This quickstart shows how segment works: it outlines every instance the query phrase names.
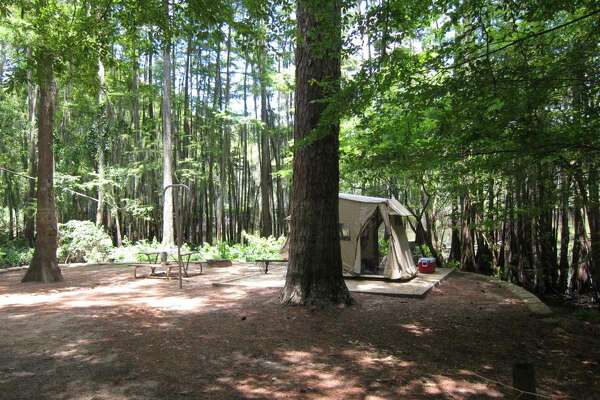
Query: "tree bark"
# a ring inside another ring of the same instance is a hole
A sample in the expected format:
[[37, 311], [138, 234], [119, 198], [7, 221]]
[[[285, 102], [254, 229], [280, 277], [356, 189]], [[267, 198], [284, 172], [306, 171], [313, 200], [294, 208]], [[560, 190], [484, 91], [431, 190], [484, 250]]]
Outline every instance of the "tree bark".
[[266, 73], [265, 69], [266, 57], [264, 43], [259, 50], [259, 57], [258, 64], [260, 79], [261, 117], [263, 128], [260, 133], [260, 175], [261, 205], [260, 214], [261, 218], [260, 231], [261, 236], [267, 237], [273, 234], [271, 207], [272, 181], [272, 173], [269, 140], [270, 123], [269, 112], [267, 105], [266, 80]]
[[455, 197], [452, 202], [451, 227], [451, 248], [448, 260], [456, 262], [460, 262], [461, 258], [460, 243], [460, 233], [458, 219], [458, 207], [457, 200]]
[[[105, 178], [105, 124], [99, 124], [101, 131], [97, 133], [98, 142], [97, 145], [97, 160], [98, 188], [97, 197], [98, 199], [96, 215], [96, 226], [101, 226], [103, 222], [103, 218], [105, 206], [104, 196], [105, 190], [104, 184]], [[100, 118], [107, 122], [107, 114], [106, 110], [107, 106], [104, 92], [105, 88], [105, 72], [104, 65], [100, 59], [98, 62], [98, 75], [99, 85], [97, 97], [98, 106], [101, 112]]]
[[593, 297], [597, 303], [600, 302], [600, 282], [598, 281], [600, 278], [600, 198], [598, 178], [598, 163], [590, 160], [588, 164], [588, 180], [589, 200], [587, 208], [587, 217], [590, 234], [590, 272], [592, 280]]
[[[35, 119], [37, 104], [37, 89], [33, 79], [32, 71], [28, 69], [27, 76], [28, 122], [28, 172], [31, 177], [36, 176], [37, 172], [36, 131], [36, 123]], [[35, 212], [33, 203], [36, 195], [36, 182], [31, 178], [28, 183], [28, 190], [26, 203], [27, 205], [24, 212], [25, 226], [24, 233], [30, 247], [33, 247], [35, 243]], [[27, 51], [29, 58], [31, 55], [31, 50], [29, 47]]]
[[53, 67], [50, 55], [42, 51], [37, 59], [40, 94], [40, 103], [38, 117], [38, 150], [39, 158], [37, 188], [37, 207], [36, 226], [37, 234], [34, 253], [31, 263], [22, 281], [27, 282], [32, 281], [45, 283], [63, 281], [61, 270], [58, 265], [57, 254], [57, 245], [58, 231], [54, 198], [53, 181], [54, 163], [53, 148], [54, 100], [56, 92], [56, 88], [52, 69]]
[[297, 0], [296, 90], [296, 112], [294, 138], [297, 146], [294, 152], [293, 173], [293, 194], [291, 212], [290, 255], [285, 285], [281, 295], [282, 303], [308, 305], [351, 304], [352, 300], [343, 278], [339, 234], [338, 198], [339, 186], [339, 117], [322, 101], [337, 90], [340, 76], [341, 44], [340, 2], [336, 0], [321, 1], [307, 0]]
[[[148, 79], [147, 83], [151, 88], [153, 84], [153, 50], [150, 50], [148, 54]], [[153, 104], [154, 100], [152, 95], [148, 100], [148, 119], [152, 121], [154, 118], [154, 109]], [[152, 40], [152, 37], [150, 33], [149, 35], [149, 39]]]
[[573, 292], [578, 291], [584, 282], [581, 281], [582, 275], [580, 271], [585, 270], [587, 266], [587, 261], [588, 247], [583, 215], [582, 212], [583, 202], [580, 190], [575, 190], [575, 195], [573, 211], [573, 223], [574, 233], [572, 251], [571, 272], [568, 287], [569, 292]]
[[463, 216], [461, 236], [461, 269], [465, 271], [478, 272], [477, 264], [475, 259], [472, 229], [473, 215], [473, 208], [471, 204], [470, 194], [468, 193], [464, 195], [463, 204]]
[[[220, 150], [218, 154], [219, 160], [219, 183], [215, 190], [213, 178], [209, 178], [212, 183], [211, 206], [213, 209], [216, 201], [216, 213], [215, 217], [216, 223], [216, 239], [218, 243], [224, 240], [224, 202], [223, 198], [224, 184], [222, 169], [224, 169], [224, 158], [222, 150], [223, 142], [223, 136], [222, 127], [220, 126], [215, 130], [218, 135], [217, 142], [217, 146], [214, 145], [213, 133], [211, 133], [209, 150], [212, 158], [212, 156], [216, 146]], [[215, 64], [215, 83], [213, 101], [213, 110], [222, 111], [223, 99], [221, 68], [221, 42], [218, 40]]]
[[570, 183], [568, 175], [564, 170], [561, 175], [561, 206], [560, 210], [561, 222], [560, 247], [559, 270], [560, 273], [558, 285], [560, 292], [564, 293], [567, 287], [567, 279], [569, 266], [568, 253], [569, 241], [570, 237], [569, 230], [569, 193]]
[[[171, 111], [171, 66], [170, 39], [165, 32], [163, 40], [163, 82], [162, 117], [163, 139], [163, 190], [173, 184], [173, 151], [172, 134]], [[163, 207], [163, 218], [162, 245], [166, 247], [170, 247], [174, 246], [173, 206], [173, 190], [170, 188], [164, 192]], [[169, 18], [169, 11], [166, 6], [166, 17]]]

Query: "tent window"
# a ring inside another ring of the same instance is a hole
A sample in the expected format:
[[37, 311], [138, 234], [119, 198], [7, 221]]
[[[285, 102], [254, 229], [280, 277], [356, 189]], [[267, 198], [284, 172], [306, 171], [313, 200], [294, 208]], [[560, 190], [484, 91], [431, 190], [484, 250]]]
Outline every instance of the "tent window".
[[344, 240], [347, 241], [351, 240], [350, 231], [349, 227], [344, 224], [340, 223], [339, 226], [339, 232], [340, 240]]

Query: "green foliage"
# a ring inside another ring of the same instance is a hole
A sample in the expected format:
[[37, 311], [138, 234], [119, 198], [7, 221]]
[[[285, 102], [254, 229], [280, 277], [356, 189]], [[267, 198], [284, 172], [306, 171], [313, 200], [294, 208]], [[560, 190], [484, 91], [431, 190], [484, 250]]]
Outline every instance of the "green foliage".
[[229, 244], [225, 242], [220, 242], [212, 246], [206, 243], [200, 248], [201, 254], [200, 258], [207, 259], [219, 259], [245, 261], [253, 261], [257, 259], [278, 259], [282, 257], [278, 254], [285, 241], [285, 237], [275, 238], [271, 236], [267, 238], [263, 238], [257, 235], [253, 235], [243, 232], [243, 238], [245, 243], [241, 244]]
[[119, 247], [115, 247], [110, 250], [109, 259], [115, 262], [144, 262], [148, 259], [141, 253], [152, 251], [156, 251], [162, 247], [155, 237], [152, 241], [142, 240], [132, 244], [126, 237], [123, 241], [123, 246]]
[[238, 245], [243, 247], [243, 258], [247, 261], [253, 261], [257, 259], [277, 259], [281, 258], [279, 253], [285, 241], [285, 237], [276, 238], [272, 236], [265, 238], [256, 235], [252, 235], [244, 232], [243, 236], [246, 246]]
[[59, 261], [66, 262], [103, 262], [108, 260], [112, 247], [112, 242], [110, 238], [103, 229], [98, 227], [91, 221], [84, 221], [72, 220], [59, 225], [59, 244], [58, 253]]
[[18, 242], [10, 242], [0, 245], [0, 268], [16, 267], [17, 266], [28, 265], [33, 255], [33, 249], [32, 249], [17, 241]]
[[575, 317], [580, 320], [593, 323], [600, 323], [600, 312], [596, 309], [578, 309], [574, 314]]
[[[243, 235], [245, 244], [230, 244], [226, 242], [219, 242], [212, 245], [205, 243], [201, 246], [197, 248], [192, 248], [188, 243], [182, 246], [182, 253], [193, 251], [200, 252], [191, 256], [191, 260], [195, 261], [212, 259], [221, 260], [252, 261], [259, 259], [277, 259], [281, 258], [279, 252], [285, 241], [285, 237], [276, 238], [272, 237], [266, 238], [262, 238], [256, 235], [248, 234], [244, 232]], [[125, 238], [122, 247], [117, 247], [110, 249], [107, 258], [116, 262], [144, 262], [148, 259], [141, 253], [163, 249], [162, 244], [155, 239], [151, 241], [143, 240], [135, 243], [131, 243]]]
[[389, 253], [389, 240], [388, 240], [384, 238], [380, 238], [378, 241], [378, 245], [379, 251], [380, 256], [387, 256]]
[[428, 258], [433, 256], [432, 255], [431, 251], [428, 246], [424, 245], [423, 245], [416, 247], [416, 254], [417, 258], [426, 257]]
[[450, 260], [445, 263], [444, 267], [459, 270], [460, 268], [460, 264], [458, 261], [454, 260]]

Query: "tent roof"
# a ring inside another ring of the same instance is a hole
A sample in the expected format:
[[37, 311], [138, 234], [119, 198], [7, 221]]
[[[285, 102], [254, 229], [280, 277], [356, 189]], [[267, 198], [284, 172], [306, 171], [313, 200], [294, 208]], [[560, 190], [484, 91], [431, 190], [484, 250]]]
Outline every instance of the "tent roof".
[[387, 202], [388, 199], [380, 197], [376, 197], [359, 195], [342, 193], [339, 193], [339, 198], [342, 199], [359, 202], [368, 203], [383, 203]]
[[341, 199], [358, 202], [365, 203], [378, 203], [376, 204], [386, 203], [390, 208], [392, 212], [389, 214], [403, 216], [407, 217], [412, 215], [399, 201], [394, 198], [390, 199], [379, 197], [366, 196], [351, 194], [339, 193], [339, 198]]

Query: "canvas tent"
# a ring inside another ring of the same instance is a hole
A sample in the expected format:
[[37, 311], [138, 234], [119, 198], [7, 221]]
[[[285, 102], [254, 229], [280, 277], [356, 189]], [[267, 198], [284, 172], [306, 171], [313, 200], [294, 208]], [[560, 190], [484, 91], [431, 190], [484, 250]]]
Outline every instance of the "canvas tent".
[[[414, 263], [406, 234], [406, 218], [412, 215], [404, 206], [395, 199], [391, 199], [339, 193], [340, 243], [344, 273], [352, 275], [380, 275], [387, 279], [400, 280], [410, 279], [417, 275], [417, 269]], [[382, 258], [378, 246], [378, 239], [382, 239], [382, 232], [385, 232], [385, 237], [388, 242], [388, 255]], [[281, 253], [286, 259], [288, 252], [288, 242], [286, 242]]]

